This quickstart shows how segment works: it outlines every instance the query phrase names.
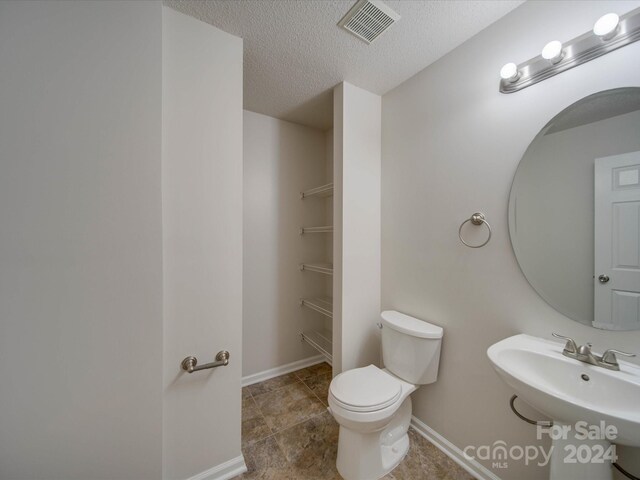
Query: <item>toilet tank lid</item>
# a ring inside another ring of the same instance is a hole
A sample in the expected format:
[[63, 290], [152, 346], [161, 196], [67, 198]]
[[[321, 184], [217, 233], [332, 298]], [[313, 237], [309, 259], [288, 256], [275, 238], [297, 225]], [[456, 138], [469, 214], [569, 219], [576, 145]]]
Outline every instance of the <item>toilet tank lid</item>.
[[397, 331], [420, 338], [439, 339], [443, 336], [443, 328], [396, 311], [389, 310], [381, 312], [382, 324]]

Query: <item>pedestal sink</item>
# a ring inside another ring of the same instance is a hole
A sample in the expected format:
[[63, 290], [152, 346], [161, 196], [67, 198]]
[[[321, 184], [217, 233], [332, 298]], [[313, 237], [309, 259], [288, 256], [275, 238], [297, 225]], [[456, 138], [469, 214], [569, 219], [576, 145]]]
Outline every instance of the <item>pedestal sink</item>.
[[[628, 362], [619, 361], [621, 371], [614, 371], [591, 365], [563, 356], [564, 344], [523, 334], [505, 339], [491, 346], [487, 352], [492, 365], [499, 375], [515, 392], [520, 398], [553, 420], [552, 453], [550, 465], [550, 480], [606, 480], [612, 478], [611, 461], [598, 458], [600, 450], [607, 451], [612, 443], [640, 447], [640, 367]], [[597, 437], [598, 431], [608, 438], [582, 440], [583, 425]], [[609, 427], [608, 433], [602, 430], [608, 426], [616, 427], [617, 434]], [[558, 435], [563, 427], [567, 435]]]

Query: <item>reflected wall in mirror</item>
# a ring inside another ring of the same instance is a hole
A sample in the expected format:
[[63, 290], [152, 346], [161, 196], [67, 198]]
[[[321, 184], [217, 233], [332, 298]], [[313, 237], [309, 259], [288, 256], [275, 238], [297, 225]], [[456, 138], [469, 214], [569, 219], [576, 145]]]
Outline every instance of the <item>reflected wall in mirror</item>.
[[533, 140], [520, 162], [512, 185], [509, 203], [509, 227], [512, 244], [519, 264], [527, 280], [544, 300], [561, 313], [581, 323], [603, 329], [616, 330], [640, 330], [640, 88], [630, 87], [604, 91], [588, 96], [568, 107], [552, 119]]

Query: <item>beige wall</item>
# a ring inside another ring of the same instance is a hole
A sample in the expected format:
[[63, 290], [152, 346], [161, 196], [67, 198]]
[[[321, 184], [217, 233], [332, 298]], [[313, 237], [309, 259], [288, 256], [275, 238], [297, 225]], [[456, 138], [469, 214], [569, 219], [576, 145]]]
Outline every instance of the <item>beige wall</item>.
[[299, 298], [307, 296], [320, 296], [324, 294], [326, 277], [312, 272], [301, 272], [298, 265], [303, 262], [329, 262], [325, 234], [299, 236], [298, 229], [302, 226], [319, 226], [327, 223], [325, 201], [321, 198], [300, 199], [300, 192], [327, 183], [325, 132], [244, 110], [244, 235], [243, 239], [244, 261], [243, 291], [244, 295], [243, 351], [244, 355], [243, 375], [247, 376], [317, 355], [316, 351], [299, 339], [302, 330], [323, 328], [324, 318], [320, 313], [299, 306]]
[[[162, 150], [162, 191], [164, 307], [163, 396], [163, 476], [167, 479], [183, 479], [206, 471], [223, 463], [240, 457], [240, 387], [242, 364], [242, 40], [186, 15], [163, 7], [162, 68], [162, 107], [163, 127]], [[200, 364], [213, 361], [216, 353], [224, 349], [231, 353], [229, 366], [188, 374], [180, 370], [180, 362], [188, 355], [196, 356]]]
[[0, 479], [157, 479], [161, 477], [162, 433], [162, 257], [160, 161], [161, 129], [161, 6], [160, 2], [4, 2], [0, 2], [0, 298]]
[[[166, 8], [159, 2], [113, 2], [0, 2], [0, 60], [4, 71], [0, 96], [0, 154], [3, 163], [0, 178], [0, 359], [0, 479], [130, 479], [185, 478], [240, 456], [240, 405], [242, 294], [242, 40]], [[178, 362], [189, 353], [207, 361], [222, 347], [232, 351], [231, 365], [212, 374], [190, 377], [180, 371]]]
[[334, 90], [334, 229], [334, 333], [334, 374], [350, 369], [379, 362], [379, 337], [376, 324], [379, 320], [380, 308], [380, 237], [381, 151], [381, 97], [343, 81]]
[[[499, 70], [506, 61], [520, 62], [538, 54], [543, 44], [555, 38], [566, 40], [588, 31], [599, 16], [610, 11], [626, 13], [640, 2], [528, 2], [383, 97], [382, 218], [382, 307], [396, 309], [445, 327], [438, 382], [423, 387], [414, 394], [414, 414], [461, 449], [468, 445], [490, 445], [498, 439], [513, 445], [536, 444], [535, 429], [514, 417], [507, 403], [512, 392], [495, 374], [486, 357], [486, 347], [505, 337], [522, 332], [549, 338], [553, 331], [573, 336], [580, 342], [592, 341], [596, 350], [614, 347], [629, 351], [638, 351], [640, 332], [622, 333], [600, 331], [572, 321], [555, 311], [535, 293], [521, 273], [509, 241], [507, 211], [509, 189], [520, 158], [535, 135], [554, 115], [580, 98], [601, 90], [640, 84], [640, 43], [635, 43], [514, 94], [506, 95], [498, 93]], [[477, 250], [464, 247], [456, 237], [459, 224], [477, 210], [484, 211], [495, 232], [489, 245]], [[543, 479], [547, 472], [512, 461], [508, 470], [495, 470], [503, 479]], [[633, 471], [632, 458], [640, 455], [627, 451], [621, 457], [621, 464]]]

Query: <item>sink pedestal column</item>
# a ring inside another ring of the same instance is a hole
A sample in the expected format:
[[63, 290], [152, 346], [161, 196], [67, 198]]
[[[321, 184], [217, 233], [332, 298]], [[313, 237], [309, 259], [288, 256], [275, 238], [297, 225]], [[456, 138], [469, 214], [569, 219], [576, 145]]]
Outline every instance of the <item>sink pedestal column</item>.
[[[611, 443], [606, 440], [599, 440], [579, 439], [575, 438], [576, 433], [573, 425], [567, 425], [571, 428], [567, 434], [558, 439], [552, 439], [553, 450], [550, 461], [550, 480], [612, 480], [612, 463], [610, 459], [605, 460], [610, 451]], [[566, 427], [562, 423], [554, 421], [554, 428]]]

